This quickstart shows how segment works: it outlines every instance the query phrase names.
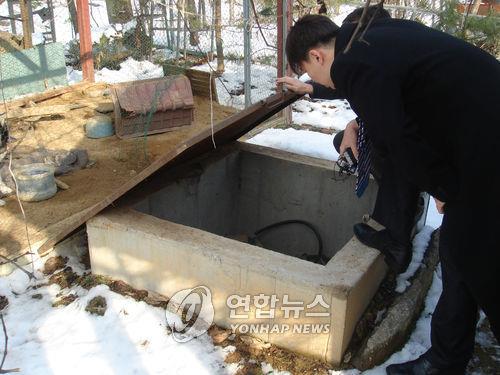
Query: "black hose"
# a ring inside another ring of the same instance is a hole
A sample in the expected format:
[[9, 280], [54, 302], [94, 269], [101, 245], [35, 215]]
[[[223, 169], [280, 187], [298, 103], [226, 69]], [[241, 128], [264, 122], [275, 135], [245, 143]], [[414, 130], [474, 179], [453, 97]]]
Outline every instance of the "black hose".
[[293, 224], [300, 224], [305, 226], [309, 228], [313, 232], [316, 237], [318, 244], [317, 259], [321, 264], [325, 265], [327, 261], [324, 257], [323, 250], [323, 242], [320, 234], [316, 227], [312, 224], [304, 220], [295, 219], [293, 220], [286, 220], [274, 223], [264, 227], [258, 230], [254, 233], [253, 239], [257, 240], [259, 235], [274, 228], [286, 225]]

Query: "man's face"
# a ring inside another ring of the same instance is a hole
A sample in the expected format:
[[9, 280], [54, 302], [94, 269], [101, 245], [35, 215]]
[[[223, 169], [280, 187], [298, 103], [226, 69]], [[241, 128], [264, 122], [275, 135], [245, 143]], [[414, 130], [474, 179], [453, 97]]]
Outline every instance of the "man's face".
[[329, 87], [334, 88], [333, 82], [331, 80], [330, 73], [330, 69], [333, 62], [333, 51], [322, 47], [320, 47], [315, 49], [311, 49], [308, 54], [308, 59], [302, 62], [300, 67], [301, 67], [302, 72], [307, 72], [313, 81], [322, 85]]

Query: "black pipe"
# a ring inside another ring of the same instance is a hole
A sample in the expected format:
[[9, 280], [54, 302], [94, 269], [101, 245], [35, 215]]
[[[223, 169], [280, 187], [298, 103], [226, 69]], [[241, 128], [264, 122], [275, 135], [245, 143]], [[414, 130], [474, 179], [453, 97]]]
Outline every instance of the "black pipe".
[[321, 264], [325, 265], [328, 261], [324, 258], [323, 249], [323, 242], [320, 234], [316, 227], [312, 224], [304, 220], [296, 219], [291, 220], [286, 220], [271, 224], [260, 229], [255, 232], [253, 237], [249, 238], [254, 244], [257, 242], [259, 235], [265, 232], [275, 228], [281, 226], [292, 224], [300, 224], [305, 226], [309, 228], [313, 232], [316, 237], [318, 243], [318, 247], [317, 256], [309, 257], [305, 257], [309, 260], [313, 261], [317, 260]]

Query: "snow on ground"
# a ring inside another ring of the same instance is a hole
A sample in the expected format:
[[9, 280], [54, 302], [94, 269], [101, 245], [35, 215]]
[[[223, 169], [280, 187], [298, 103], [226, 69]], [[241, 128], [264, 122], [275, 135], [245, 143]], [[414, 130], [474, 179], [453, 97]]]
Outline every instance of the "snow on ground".
[[[35, 282], [30, 282], [25, 274], [17, 270], [10, 275], [0, 278], [0, 294], [8, 297], [9, 303], [3, 312], [9, 337], [8, 353], [4, 368], [20, 368], [20, 374], [36, 375], [83, 374], [107, 375], [112, 374], [128, 375], [137, 374], [234, 374], [238, 369], [236, 364], [229, 365], [224, 362], [225, 356], [236, 349], [233, 345], [222, 348], [214, 345], [207, 334], [185, 343], [177, 343], [167, 331], [164, 311], [110, 291], [108, 286], [100, 284], [89, 290], [76, 286], [61, 290], [58, 285], [46, 285], [47, 279], [40, 271], [43, 262], [39, 258], [35, 262], [38, 288], [33, 288]], [[434, 280], [426, 300], [425, 308], [410, 339], [402, 350], [395, 353], [385, 364], [364, 373], [374, 375], [385, 374], [384, 368], [389, 364], [415, 358], [429, 348], [430, 317], [441, 290], [439, 271], [434, 274]], [[93, 315], [84, 310], [87, 304], [95, 296], [105, 297], [108, 308], [103, 316]], [[79, 297], [69, 305], [55, 308], [51, 304], [61, 295], [66, 295], [75, 294]], [[66, 253], [74, 271], [81, 274], [84, 270], [76, 258]], [[261, 363], [264, 373], [284, 374], [288, 372], [274, 372], [269, 364]], [[337, 375], [360, 374], [357, 370], [331, 371]], [[424, 235], [418, 242], [423, 245], [428, 236]]]
[[417, 271], [420, 267], [422, 263], [423, 258], [432, 234], [435, 228], [429, 226], [425, 226], [418, 234], [416, 234], [413, 240], [413, 254], [411, 262], [407, 270], [403, 273], [398, 275], [396, 280], [397, 284], [395, 290], [399, 293], [403, 293], [411, 284], [409, 280]]
[[[242, 61], [225, 61], [225, 70], [221, 77], [215, 80], [216, 82], [219, 103], [241, 109], [245, 108], [245, 98], [243, 94], [239, 95], [233, 95], [232, 93], [243, 90], [244, 81], [244, 66]], [[275, 93], [277, 70], [272, 66], [254, 63], [251, 69], [251, 94], [252, 104]], [[217, 59], [214, 59], [211, 63], [194, 67], [195, 69], [205, 71], [214, 71], [217, 66]]]
[[[205, 334], [194, 340], [180, 344], [173, 340], [166, 330], [165, 314], [163, 310], [115, 293], [104, 285], [98, 285], [88, 291], [80, 287], [65, 289], [63, 294], [75, 293], [79, 298], [67, 306], [55, 308], [51, 306], [61, 288], [55, 284], [34, 289], [25, 274], [18, 270], [8, 276], [0, 278], [0, 294], [8, 298], [9, 304], [3, 312], [9, 337], [8, 354], [3, 369], [20, 367], [20, 374], [32, 375], [83, 374], [107, 375], [112, 374], [128, 375], [137, 374], [230, 374], [235, 372], [236, 366], [225, 364], [223, 360], [226, 354], [234, 349], [230, 346], [225, 348], [214, 347], [210, 337]], [[105, 297], [108, 306], [104, 316], [97, 316], [84, 311], [88, 301], [98, 295]], [[74, 271], [83, 272], [76, 259], [69, 259]], [[38, 270], [38, 284], [48, 281]], [[33, 298], [36, 294], [41, 294], [41, 299]], [[36, 266], [42, 266], [39, 259]]]
[[357, 117], [355, 113], [351, 110], [348, 102], [344, 100], [322, 100], [312, 101], [301, 99], [292, 104], [293, 114], [293, 123], [300, 125], [310, 125], [319, 128], [331, 129], [335, 131], [344, 130], [347, 123]]
[[433, 201], [432, 197], [429, 203], [429, 208], [427, 214], [426, 221], [426, 225], [436, 228], [440, 227], [442, 222], [443, 216], [442, 214], [438, 213], [434, 200]]
[[282, 129], [275, 129], [271, 128], [263, 131], [247, 141], [249, 143], [275, 148], [303, 155], [335, 161], [338, 157], [338, 154], [333, 146], [333, 136], [313, 131], [305, 130], [297, 130], [292, 128]]
[[[132, 58], [129, 58], [121, 63], [119, 70], [112, 70], [105, 68], [95, 72], [95, 78], [96, 82], [101, 82], [114, 83], [139, 80], [162, 77], [164, 76], [163, 69], [161, 66], [152, 63], [148, 61], [137, 61]], [[82, 80], [82, 72], [67, 66], [67, 75], [68, 83], [72, 84]]]

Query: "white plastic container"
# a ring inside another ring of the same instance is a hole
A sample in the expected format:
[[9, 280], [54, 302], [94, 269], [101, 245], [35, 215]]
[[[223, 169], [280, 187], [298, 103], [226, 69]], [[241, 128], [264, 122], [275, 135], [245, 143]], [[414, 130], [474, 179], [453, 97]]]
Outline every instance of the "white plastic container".
[[19, 197], [22, 201], [33, 202], [49, 199], [57, 193], [57, 187], [55, 182], [54, 171], [55, 169], [53, 165], [41, 163], [34, 163], [18, 167], [14, 170], [19, 192], [18, 191]]

